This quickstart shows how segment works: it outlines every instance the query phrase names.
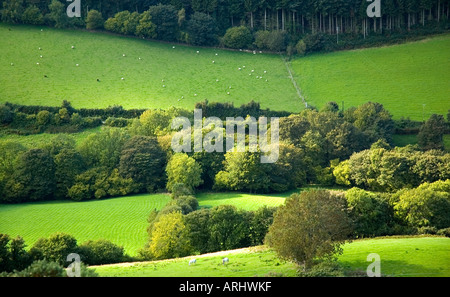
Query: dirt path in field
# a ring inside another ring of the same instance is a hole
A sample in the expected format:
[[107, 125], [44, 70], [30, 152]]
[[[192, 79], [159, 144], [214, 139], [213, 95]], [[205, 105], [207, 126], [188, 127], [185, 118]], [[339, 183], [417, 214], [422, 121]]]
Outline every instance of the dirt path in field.
[[294, 78], [291, 70], [289, 64], [285, 58], [281, 55], [281, 57], [286, 67], [289, 74], [289, 78], [290, 78], [293, 85], [296, 90], [297, 93], [299, 97], [302, 101], [306, 108], [308, 106], [306, 100], [302, 94], [301, 90], [298, 86]]

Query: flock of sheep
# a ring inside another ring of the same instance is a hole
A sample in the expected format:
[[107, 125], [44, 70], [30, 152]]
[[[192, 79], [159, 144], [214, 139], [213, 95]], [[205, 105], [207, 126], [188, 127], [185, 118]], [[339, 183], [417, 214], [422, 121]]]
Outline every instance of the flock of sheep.
[[[229, 258], [226, 257], [222, 259], [222, 264], [224, 265], [228, 263], [229, 263]], [[191, 259], [189, 262], [189, 266], [196, 264], [196, 259]]]
[[[245, 64], [244, 66], [238, 67], [238, 70], [241, 71], [246, 68]], [[249, 76], [251, 76], [256, 72], [253, 68], [249, 74]], [[162, 81], [162, 88], [166, 88], [166, 84], [164, 82], [164, 78]], [[227, 95], [230, 95], [230, 91], [232, 88], [230, 85], [227, 91]], [[263, 79], [263, 75], [257, 75], [256, 78], [259, 79]], [[72, 45], [71, 48], [73, 50], [76, 48], [75, 45]], [[177, 100], [180, 101], [184, 99], [184, 95], [182, 97]], [[198, 49], [196, 52], [197, 55], [201, 53]], [[121, 77], [121, 80], [124, 81], [126, 77]], [[39, 51], [43, 51], [41, 47], [38, 47]], [[214, 64], [217, 62], [214, 60], [212, 60], [212, 64]], [[122, 57], [126, 57], [126, 56], [125, 52], [124, 54], [123, 52]], [[40, 66], [40, 62], [37, 62], [36, 65]], [[77, 63], [75, 66], [78, 67], [81, 65]], [[143, 60], [140, 56], [137, 60]], [[97, 82], [101, 82], [99, 78], [97, 78]], [[216, 56], [220, 55], [217, 53], [215, 53], [215, 57]], [[267, 71], [265, 69], [264, 74], [267, 74]], [[44, 75], [45, 78], [48, 78], [48, 75]], [[218, 79], [216, 79], [216, 83], [217, 82], [221, 81]], [[198, 96], [195, 92], [194, 97]], [[43, 55], [40, 55], [40, 58], [43, 58]], [[14, 66], [14, 63], [11, 63], [11, 66]], [[268, 78], [264, 81], [268, 82]], [[173, 49], [175, 49], [175, 46], [172, 46]], [[253, 52], [254, 55], [257, 52]]]

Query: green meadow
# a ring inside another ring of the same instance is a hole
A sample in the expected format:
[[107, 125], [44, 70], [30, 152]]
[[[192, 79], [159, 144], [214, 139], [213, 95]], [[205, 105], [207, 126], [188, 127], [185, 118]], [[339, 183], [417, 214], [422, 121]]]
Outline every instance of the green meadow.
[[346, 109], [369, 101], [382, 103], [387, 110], [397, 119], [404, 117], [420, 121], [428, 119], [431, 114], [435, 113], [445, 115], [450, 107], [450, 86], [449, 82], [450, 68], [450, 35], [446, 34], [420, 41], [391, 46], [358, 50], [337, 52], [326, 54], [317, 54], [296, 59], [292, 63], [295, 78], [308, 103], [319, 108], [329, 101], [335, 101]]
[[[123, 197], [79, 202], [67, 201], [50, 201], [33, 203], [11, 204], [0, 204], [0, 233], [5, 233], [13, 237], [22, 236], [29, 248], [39, 237], [46, 237], [55, 232], [64, 232], [73, 235], [79, 243], [89, 240], [106, 239], [125, 248], [125, 252], [132, 256], [137, 255], [137, 251], [144, 246], [147, 241], [147, 219], [150, 212], [155, 209], [159, 210], [172, 198], [167, 194], [142, 194]], [[284, 203], [285, 197], [289, 197], [289, 193], [277, 195], [257, 195], [233, 193], [204, 193], [198, 195], [199, 207], [211, 207], [222, 204], [228, 204], [233, 205], [240, 209], [255, 210], [263, 205], [278, 206]]]
[[101, 200], [92, 200], [83, 202], [63, 201], [52, 201], [32, 203], [13, 204], [13, 205], [0, 204], [0, 233], [4, 233], [14, 237], [21, 235], [29, 248], [39, 238], [48, 236], [56, 232], [63, 232], [73, 235], [80, 244], [88, 240], [106, 239], [116, 244], [124, 247], [126, 253], [132, 256], [136, 255], [138, 249], [143, 248], [147, 240], [147, 218], [151, 210], [160, 209], [171, 199], [169, 195], [161, 194], [144, 194], [139, 195]]
[[[236, 250], [182, 258], [148, 262], [141, 262], [95, 266], [95, 270], [100, 276], [109, 277], [203, 277], [207, 276], [234, 277], [245, 277], [275, 275], [296, 276], [296, 266], [292, 263], [279, 260], [273, 251], [263, 246], [248, 248]], [[372, 253], [377, 253], [380, 257], [380, 268], [382, 276], [405, 277], [450, 277], [450, 238], [438, 237], [405, 237], [391, 238], [387, 237], [354, 241], [344, 245], [343, 254], [337, 259], [345, 271], [358, 271], [364, 275], [368, 266], [371, 262], [367, 262], [367, 256]], [[221, 259], [227, 256], [230, 260], [229, 265], [222, 265]], [[188, 265], [190, 259], [197, 259], [196, 265]]]
[[0, 80], [2, 84], [0, 91], [0, 103], [9, 102], [28, 105], [60, 106], [63, 100], [69, 100], [75, 108], [103, 108], [114, 105], [120, 105], [127, 109], [134, 108], [159, 108], [166, 109], [172, 106], [192, 109], [196, 103], [207, 99], [211, 102], [233, 102], [236, 107], [253, 100], [261, 103], [261, 107], [276, 110], [301, 111], [302, 104], [288, 76], [284, 62], [279, 55], [242, 52], [164, 43], [102, 33], [95, 33], [79, 30], [60, 30], [46, 27], [18, 26], [0, 24]]

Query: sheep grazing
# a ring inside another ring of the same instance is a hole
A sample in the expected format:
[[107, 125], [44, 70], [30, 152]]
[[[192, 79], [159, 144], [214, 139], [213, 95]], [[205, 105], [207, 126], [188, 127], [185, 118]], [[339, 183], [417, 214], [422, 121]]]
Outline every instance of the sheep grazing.
[[239, 66], [238, 70], [241, 71], [241, 68]]
[[230, 95], [230, 92], [227, 92], [227, 95]]
[[213, 59], [212, 63], [214, 64], [215, 62]]
[[214, 55], [218, 56], [218, 53], [217, 53]]
[[197, 95], [198, 94], [194, 94], [195, 98]]
[[268, 71], [264, 71], [264, 74], [268, 73], [266, 72]]
[[138, 59], [141, 60], [142, 60], [140, 56]]
[[121, 80], [125, 80], [123, 76], [121, 79]]
[[195, 53], [199, 54], [199, 51], [198, 51]]
[[161, 86], [164, 88], [167, 86], [165, 85]]
[[70, 47], [73, 49], [75, 49], [75, 46]]
[[123, 57], [126, 57], [125, 53], [124, 55], [123, 53]]
[[14, 66], [14, 63], [11, 63], [11, 66]]
[[76, 64], [76, 67], [79, 67], [79, 64]]
[[193, 259], [189, 261], [189, 267], [192, 263], [192, 265], [196, 264], [196, 259]]
[[43, 58], [42, 54], [41, 56], [40, 54], [40, 58]]
[[40, 65], [39, 61], [38, 63], [37, 61], [36, 65]]
[[229, 259], [227, 257], [222, 259], [222, 264], [226, 264], [229, 263]]
[[174, 46], [171, 48], [175, 49], [175, 46]]

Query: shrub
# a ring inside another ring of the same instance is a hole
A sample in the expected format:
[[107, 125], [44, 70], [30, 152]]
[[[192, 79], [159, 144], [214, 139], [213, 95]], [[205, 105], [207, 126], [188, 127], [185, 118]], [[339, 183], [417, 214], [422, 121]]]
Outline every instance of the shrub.
[[90, 240], [84, 243], [79, 246], [80, 255], [83, 262], [89, 265], [99, 265], [113, 263], [117, 263], [123, 261], [124, 257], [124, 248], [116, 245], [108, 240], [100, 239], [94, 241]]
[[283, 51], [286, 50], [287, 42], [287, 35], [285, 32], [277, 31], [258, 31], [255, 35], [255, 44], [258, 48], [272, 51], [277, 52]]
[[243, 26], [238, 26], [240, 27], [233, 27], [228, 29], [225, 34], [223, 38], [223, 44], [227, 47], [236, 49], [247, 48], [251, 43], [253, 38], [251, 33], [249, 29], [247, 27]]
[[3, 104], [1, 105], [0, 106], [0, 124], [7, 124], [11, 123], [14, 119], [14, 111], [8, 106], [4, 104]]
[[31, 248], [29, 252], [34, 260], [41, 260], [45, 259], [49, 261], [53, 261], [61, 265], [65, 265], [68, 264], [66, 260], [68, 255], [72, 253], [78, 252], [77, 241], [72, 235], [58, 232], [51, 235], [47, 238], [39, 238]]
[[104, 20], [101, 13], [99, 11], [95, 10], [90, 10], [88, 13], [86, 21], [86, 28], [89, 30], [102, 29], [104, 26], [105, 21]]
[[34, 25], [42, 25], [44, 22], [44, 18], [39, 8], [34, 5], [30, 5], [32, 6], [27, 7], [24, 12], [22, 16], [22, 19], [23, 23]]
[[302, 56], [303, 55], [306, 53], [306, 45], [304, 41], [302, 40], [301, 40], [296, 44], [296, 48], [297, 54]]

